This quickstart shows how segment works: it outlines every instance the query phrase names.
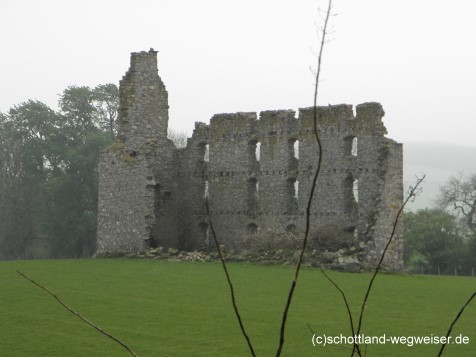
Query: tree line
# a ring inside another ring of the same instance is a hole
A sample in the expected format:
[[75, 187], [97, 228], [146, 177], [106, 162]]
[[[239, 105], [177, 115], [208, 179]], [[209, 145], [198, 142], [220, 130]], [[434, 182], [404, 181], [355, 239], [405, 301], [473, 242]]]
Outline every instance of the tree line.
[[113, 84], [104, 84], [94, 88], [74, 86], [67, 87], [60, 95], [58, 112], [38, 100], [29, 100], [13, 107], [6, 113], [0, 113], [0, 259], [27, 259], [35, 257], [65, 258], [70, 257], [88, 257], [94, 254], [96, 231], [98, 178], [97, 165], [100, 151], [112, 143], [115, 136], [115, 124], [118, 108], [118, 87]]
[[449, 177], [447, 182], [440, 189], [439, 196], [436, 198], [434, 208], [421, 210], [414, 212], [407, 212], [404, 217], [405, 259], [405, 266], [411, 272], [417, 273], [442, 274], [476, 275], [476, 174], [461, 175]]

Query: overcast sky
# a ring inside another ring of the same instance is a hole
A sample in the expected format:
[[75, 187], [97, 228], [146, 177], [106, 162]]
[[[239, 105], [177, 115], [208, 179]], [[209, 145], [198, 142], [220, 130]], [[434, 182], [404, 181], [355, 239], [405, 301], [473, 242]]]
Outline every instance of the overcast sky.
[[[310, 67], [315, 67], [318, 38], [317, 33], [322, 21], [317, 10], [327, 5], [327, 0], [149, 0], [120, 1], [98, 0], [67, 1], [63, 0], [0, 0], [0, 72], [0, 111], [5, 112], [12, 106], [28, 99], [37, 99], [55, 108], [59, 94], [69, 85], [94, 85], [119, 81], [128, 68], [130, 53], [152, 48], [159, 51], [159, 72], [169, 92], [170, 127], [191, 133], [195, 121], [207, 122], [216, 113], [278, 109], [296, 109], [312, 105], [313, 79]], [[476, 81], [476, 2], [472, 0], [334, 0], [331, 41], [325, 47], [322, 81], [319, 101], [322, 105], [346, 103], [355, 104], [371, 101], [381, 102], [386, 113], [385, 122], [391, 137], [399, 141], [433, 141], [475, 146], [476, 127], [475, 87]]]

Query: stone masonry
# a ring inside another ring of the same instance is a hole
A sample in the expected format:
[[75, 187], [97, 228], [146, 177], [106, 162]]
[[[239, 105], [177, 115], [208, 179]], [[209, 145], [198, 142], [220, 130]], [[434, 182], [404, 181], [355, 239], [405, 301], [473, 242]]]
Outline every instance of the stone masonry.
[[[218, 236], [225, 246], [238, 249], [243, 241], [279, 225], [296, 234], [303, 233], [305, 226], [305, 213], [313, 177], [320, 153], [313, 133], [313, 108], [300, 109], [298, 115], [292, 110], [262, 111], [259, 116], [255, 113], [216, 114], [212, 117], [209, 125], [197, 122], [192, 137], [188, 139], [187, 148], [177, 149], [167, 137], [168, 117], [168, 94], [157, 72], [157, 53], [152, 50], [148, 52], [132, 53], [130, 69], [120, 82], [120, 102], [117, 142], [102, 153], [100, 163], [97, 255], [132, 253], [158, 246], [186, 250], [204, 249], [211, 243], [204, 197], [208, 196], [212, 219]], [[330, 226], [344, 237], [352, 236], [364, 253], [359, 255], [359, 263], [364, 266], [377, 262], [390, 235], [396, 215], [403, 198], [402, 175], [402, 145], [385, 137], [386, 130], [382, 122], [384, 111], [379, 103], [365, 103], [356, 106], [355, 117], [351, 105], [337, 105], [317, 108], [319, 133], [322, 143], [322, 167], [311, 209], [311, 231]], [[385, 263], [390, 269], [402, 268], [402, 228], [400, 223], [393, 243], [387, 253]]]

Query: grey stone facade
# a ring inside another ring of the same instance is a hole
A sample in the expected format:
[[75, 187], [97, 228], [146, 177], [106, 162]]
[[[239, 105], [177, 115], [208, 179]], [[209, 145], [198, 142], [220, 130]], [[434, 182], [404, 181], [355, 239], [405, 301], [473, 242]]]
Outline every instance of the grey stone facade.
[[[157, 54], [152, 51], [132, 54], [130, 68], [120, 83], [120, 103], [118, 141], [102, 154], [100, 162], [98, 237], [97, 254], [138, 252], [157, 246], [178, 248], [183, 250], [204, 249], [210, 242], [205, 206], [205, 194], [209, 197], [211, 213], [217, 234], [226, 246], [238, 248], [245, 238], [266, 230], [277, 224], [297, 233], [302, 232], [305, 226], [305, 212], [312, 180], [320, 153], [313, 132], [313, 108], [300, 109], [298, 115], [293, 110], [263, 111], [258, 117], [256, 113], [217, 114], [212, 117], [209, 125], [198, 122], [186, 148], [177, 149], [167, 137], [168, 113], [168, 94], [157, 72]], [[323, 146], [322, 165], [311, 210], [311, 230], [333, 226], [344, 236], [352, 236], [358, 243], [360, 251], [359, 260], [362, 265], [376, 263], [390, 235], [395, 217], [403, 198], [402, 175], [402, 145], [385, 137], [386, 130], [382, 122], [384, 111], [379, 103], [365, 103], [357, 106], [355, 117], [351, 105], [338, 105], [318, 108], [318, 129]], [[389, 268], [402, 268], [402, 229], [401, 223], [385, 261]]]

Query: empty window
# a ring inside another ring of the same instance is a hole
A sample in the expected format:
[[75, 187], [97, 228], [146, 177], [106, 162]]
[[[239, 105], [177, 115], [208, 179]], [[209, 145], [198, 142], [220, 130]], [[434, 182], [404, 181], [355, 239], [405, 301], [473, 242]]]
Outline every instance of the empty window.
[[202, 143], [198, 144], [198, 152], [197, 157], [198, 161], [209, 162], [209, 144], [208, 144], [204, 142], [200, 142]]
[[159, 210], [161, 205], [161, 188], [160, 184], [156, 184], [154, 187], [154, 206], [156, 210]]
[[261, 144], [260, 142], [256, 140], [253, 140], [249, 142], [249, 149], [251, 162], [259, 162], [260, 160], [260, 150]]
[[353, 194], [355, 202], [358, 203], [359, 201], [359, 194], [358, 196], [359, 190], [359, 181], [358, 179], [354, 179], [353, 184]]
[[256, 197], [258, 196], [259, 184], [259, 183], [256, 178], [250, 178], [248, 181], [248, 189], [249, 193]]
[[299, 185], [299, 181], [294, 178], [290, 178], [287, 180], [288, 184], [288, 196], [293, 198], [296, 199], [298, 198]]
[[293, 159], [298, 160], [299, 158], [299, 140], [292, 138], [294, 139], [290, 139], [288, 143], [289, 145], [290, 158]]
[[204, 193], [204, 198], [208, 198], [209, 196], [209, 184], [208, 180], [205, 180]]
[[299, 159], [299, 141], [297, 140], [295, 140], [293, 146], [293, 155], [295, 159]]
[[358, 154], [358, 138], [354, 136], [347, 136], [344, 140], [344, 145], [345, 155], [350, 156], [356, 157]]
[[252, 223], [247, 226], [247, 232], [250, 234], [257, 234], [259, 232], [259, 228], [256, 224]]
[[286, 227], [286, 231], [291, 233], [296, 231], [296, 226], [294, 224], [290, 224]]
[[358, 152], [358, 139], [357, 137], [353, 137], [351, 147], [351, 155], [355, 157], [357, 156]]
[[205, 146], [205, 150], [203, 159], [205, 162], [209, 162], [209, 144], [206, 144]]
[[247, 183], [248, 206], [249, 211], [254, 211], [257, 207], [257, 201], [259, 194], [259, 182], [255, 179], [257, 178], [250, 178]]
[[348, 176], [344, 181], [343, 186], [343, 193], [344, 213], [354, 213], [358, 206], [358, 180], [352, 176]]
[[199, 230], [205, 246], [208, 247], [210, 243], [209, 239], [210, 237], [209, 226], [207, 223], [203, 222], [202, 221], [199, 225]]
[[287, 181], [287, 203], [288, 211], [291, 213], [296, 213], [298, 206], [298, 196], [299, 182], [294, 178], [289, 178]]

